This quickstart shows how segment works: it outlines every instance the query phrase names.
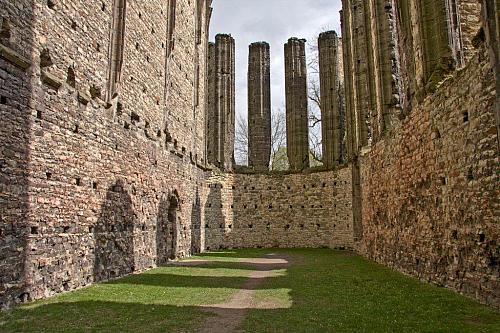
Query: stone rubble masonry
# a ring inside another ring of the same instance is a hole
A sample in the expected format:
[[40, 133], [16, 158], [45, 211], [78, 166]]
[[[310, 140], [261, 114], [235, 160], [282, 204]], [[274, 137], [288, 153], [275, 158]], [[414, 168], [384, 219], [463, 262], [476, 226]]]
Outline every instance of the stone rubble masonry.
[[209, 193], [207, 199], [209, 204], [205, 206], [205, 221], [206, 250], [234, 248], [309, 247], [350, 248], [354, 247], [351, 196], [351, 171], [349, 166], [335, 171], [283, 174], [277, 173], [255, 174], [214, 174], [207, 180]]
[[[493, 306], [500, 307], [499, 260], [499, 180], [498, 121], [498, 82], [491, 68], [497, 64], [489, 58], [495, 55], [495, 49], [488, 53], [487, 48], [498, 44], [493, 33], [484, 34], [477, 23], [478, 7], [468, 2], [439, 1], [361, 2], [348, 0], [343, 2], [342, 18], [348, 147], [352, 173], [352, 195], [354, 235], [358, 249], [369, 258], [425, 280], [449, 287]], [[365, 90], [375, 94], [376, 113], [383, 121], [379, 131], [372, 121], [373, 138], [360, 147], [359, 135], [364, 132], [364, 123], [357, 121], [360, 111], [366, 110], [359, 99], [366, 97]], [[374, 89], [364, 79], [364, 50], [368, 50], [368, 77], [374, 78]], [[494, 12], [491, 2], [484, 17]], [[489, 24], [495, 32], [495, 25], [486, 19], [482, 25]]]
[[499, 177], [498, 167], [500, 162], [495, 124], [495, 82], [487, 54], [483, 47], [471, 59], [465, 68], [455, 73], [454, 77], [444, 82], [435, 93], [416, 106], [391, 137], [377, 143], [361, 159], [361, 173], [363, 240], [360, 244], [361, 252], [369, 258], [424, 280], [446, 286], [498, 308], [500, 304], [500, 243]]
[[289, 164], [291, 170], [304, 170], [309, 168], [309, 135], [308, 112], [307, 70], [306, 56], [305, 51], [305, 39], [290, 38], [284, 47], [285, 61], [286, 119], [287, 143], [287, 152]]
[[[205, 127], [204, 110], [194, 115], [195, 41], [195, 3], [187, 0], [177, 0], [177, 21], [173, 35], [174, 44], [167, 68], [165, 55], [168, 1], [127, 2], [120, 90], [111, 104], [106, 102], [110, 65], [109, 54], [114, 1], [66, 1], [0, 0], [1, 47], [0, 62], [0, 308], [86, 286], [97, 281], [147, 269], [162, 261], [160, 254], [182, 256], [201, 251], [203, 234], [200, 225], [204, 217], [201, 207], [205, 193], [204, 143], [194, 132]], [[200, 54], [207, 54], [208, 34], [203, 28]], [[200, 60], [201, 76], [205, 72], [204, 63]], [[200, 105], [204, 105], [204, 94], [200, 94]], [[203, 92], [205, 78], [199, 80]]]
[[221, 34], [212, 45], [207, 40], [212, 1], [169, 0], [127, 1], [109, 0], [69, 1], [0, 0], [0, 309], [155, 267], [175, 257], [183, 257], [209, 249], [244, 247], [313, 247], [354, 248], [366, 257], [426, 281], [443, 285], [500, 309], [500, 262], [499, 121], [498, 0], [484, 0], [481, 13], [475, 1], [402, 0], [385, 2], [344, 0], [342, 15], [342, 60], [337, 69], [344, 77], [347, 164], [330, 171], [308, 169], [307, 98], [304, 41], [292, 38], [286, 46], [287, 119], [289, 152], [295, 170], [284, 173], [232, 173], [234, 134], [234, 39]]
[[248, 157], [249, 167], [257, 171], [267, 171], [269, 167], [271, 151], [271, 97], [270, 74], [270, 51], [269, 44], [265, 42], [259, 42], [257, 43], [252, 43], [249, 47], [248, 82]]
[[330, 31], [321, 33], [318, 40], [321, 99], [321, 115], [323, 164], [327, 169], [331, 169], [343, 163], [344, 145], [343, 138], [345, 134], [345, 117], [343, 113], [342, 96], [340, 93], [342, 87], [342, 78], [340, 77], [342, 57], [339, 47], [340, 41], [335, 31]]
[[209, 80], [210, 87], [208, 91], [213, 93], [209, 103], [209, 115], [208, 136], [211, 137], [208, 148], [210, 160], [209, 162], [225, 171], [232, 171], [234, 164], [235, 113], [235, 43], [234, 38], [227, 34], [217, 34], [215, 44], [210, 47], [209, 55], [210, 59]]

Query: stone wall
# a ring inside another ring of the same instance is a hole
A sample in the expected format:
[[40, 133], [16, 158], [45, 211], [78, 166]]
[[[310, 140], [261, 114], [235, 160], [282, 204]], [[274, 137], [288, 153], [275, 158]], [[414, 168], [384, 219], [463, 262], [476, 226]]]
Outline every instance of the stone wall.
[[[116, 43], [112, 22], [116, 18], [114, 5], [121, 6], [123, 1], [99, 1], [1, 2], [2, 37], [9, 26], [11, 38], [2, 38], [0, 65], [1, 94], [0, 204], [1, 220], [0, 247], [2, 251], [0, 300], [2, 308], [16, 301], [32, 300], [148, 268], [165, 261], [167, 257], [188, 255], [202, 249], [202, 208], [204, 170], [204, 94], [196, 101], [196, 89], [204, 91], [207, 30], [201, 29], [201, 43], [195, 37], [196, 5], [193, 1], [176, 0], [175, 22], [170, 41], [166, 34], [172, 8], [169, 1], [127, 2], [126, 11], [118, 11], [125, 26], [122, 48], [123, 65], [116, 65], [110, 42]], [[110, 77], [116, 81], [115, 93], [107, 98]], [[200, 77], [197, 81], [196, 48], [199, 53]], [[208, 6], [203, 6], [201, 20], [205, 20]], [[110, 76], [111, 70], [121, 74]]]
[[500, 303], [500, 272], [499, 187], [497, 133], [495, 126], [495, 82], [486, 51], [482, 47], [471, 59], [467, 66], [442, 84], [435, 93], [413, 108], [411, 113], [391, 135], [376, 144], [361, 159], [361, 171], [363, 238], [360, 251], [369, 258], [431, 282], [450, 287], [462, 293], [498, 307]]
[[351, 169], [346, 167], [337, 171], [285, 174], [254, 174], [214, 175], [207, 181], [209, 189], [208, 200], [205, 205], [205, 219], [206, 249], [232, 248], [281, 247], [316, 247], [353, 248], [353, 230], [351, 196]]
[[17, 299], [21, 301], [28, 299], [23, 289], [24, 284], [25, 266], [24, 256], [26, 251], [27, 231], [27, 216], [30, 203], [28, 195], [29, 146], [32, 118], [31, 113], [36, 112], [33, 100], [33, 86], [34, 74], [30, 69], [34, 44], [34, 35], [33, 26], [34, 14], [32, 8], [33, 4], [31, 0], [15, 1], [1, 1], [2, 11], [0, 15], [0, 192], [0, 308], [10, 305]]

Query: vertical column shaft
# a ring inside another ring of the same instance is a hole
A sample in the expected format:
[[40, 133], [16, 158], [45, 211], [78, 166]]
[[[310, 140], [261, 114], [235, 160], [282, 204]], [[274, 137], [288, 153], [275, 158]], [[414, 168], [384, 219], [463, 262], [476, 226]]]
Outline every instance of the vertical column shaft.
[[320, 34], [318, 41], [320, 82], [321, 95], [321, 118], [322, 132], [323, 162], [324, 166], [330, 169], [342, 163], [342, 140], [344, 131], [341, 96], [339, 95], [340, 79], [339, 81], [341, 56], [339, 53], [339, 39], [335, 31], [329, 31]]
[[208, 156], [209, 162], [227, 171], [232, 171], [234, 163], [234, 147], [235, 125], [235, 46], [234, 39], [229, 35], [217, 34], [215, 44], [209, 45], [209, 92], [208, 119], [207, 124], [209, 140], [208, 145]]
[[343, 57], [344, 81], [346, 120], [346, 160], [351, 162], [357, 154], [356, 144], [357, 140], [357, 133], [354, 118], [354, 94], [353, 75], [352, 70], [353, 66], [353, 57], [351, 33], [352, 32], [351, 25], [351, 14], [349, 0], [343, 0], [343, 9], [341, 12], [341, 25], [343, 45], [342, 47]]
[[217, 165], [220, 161], [219, 148], [219, 144], [218, 140], [219, 136], [219, 120], [217, 104], [216, 103], [217, 99], [216, 90], [216, 79], [217, 75], [216, 73], [215, 50], [215, 43], [210, 42], [208, 46], [208, 59], [207, 74], [208, 78], [207, 87], [207, 155], [207, 161], [212, 164]]
[[287, 151], [290, 167], [293, 170], [302, 170], [309, 167], [309, 139], [308, 116], [307, 74], [305, 48], [305, 39], [290, 38], [285, 45], [285, 79], [286, 101], [287, 149]]
[[265, 42], [254, 43], [249, 46], [248, 89], [248, 148], [249, 166], [257, 170], [268, 170], [269, 166], [271, 150], [271, 100], [270, 77], [270, 51], [269, 44]]

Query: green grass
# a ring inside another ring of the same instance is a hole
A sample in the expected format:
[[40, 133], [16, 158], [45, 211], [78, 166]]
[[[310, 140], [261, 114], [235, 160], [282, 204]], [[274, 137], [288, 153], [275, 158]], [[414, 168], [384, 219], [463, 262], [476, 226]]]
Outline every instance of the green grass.
[[243, 324], [246, 332], [496, 332], [500, 332], [500, 314], [494, 310], [445, 289], [423, 283], [347, 252], [326, 250], [244, 250], [203, 254], [198, 258], [213, 260], [217, 262], [194, 267], [167, 266], [107, 283], [100, 284], [20, 307], [5, 313], [0, 313], [0, 332], [194, 332], [209, 315], [199, 307], [203, 304], [216, 304], [226, 301], [245, 283], [252, 266], [239, 262], [239, 258], [256, 258], [272, 252], [285, 254], [292, 263], [288, 268], [278, 270], [276, 276], [267, 278], [254, 294], [256, 301], [275, 304], [277, 309], [250, 309]]
[[293, 263], [282, 278], [266, 280], [257, 293], [258, 299], [267, 298], [281, 299], [283, 304], [291, 304], [289, 308], [270, 310], [251, 309], [245, 321], [245, 331], [250, 332], [484, 332], [500, 332], [500, 314], [491, 308], [479, 304], [449, 290], [420, 282], [348, 252], [325, 250], [276, 250], [290, 256]]

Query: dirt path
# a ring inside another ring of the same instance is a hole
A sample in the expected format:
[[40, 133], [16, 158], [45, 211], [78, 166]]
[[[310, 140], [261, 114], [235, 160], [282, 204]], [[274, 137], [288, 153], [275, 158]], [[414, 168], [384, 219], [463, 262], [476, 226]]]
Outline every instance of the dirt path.
[[240, 328], [246, 316], [249, 309], [273, 309], [279, 307], [271, 302], [264, 302], [255, 300], [254, 295], [256, 290], [262, 285], [266, 278], [277, 276], [276, 270], [285, 268], [289, 265], [289, 261], [285, 258], [274, 254], [269, 254], [262, 258], [246, 258], [239, 261], [239, 263], [249, 264], [255, 267], [255, 270], [251, 272], [248, 279], [244, 285], [233, 295], [229, 301], [219, 304], [215, 304], [203, 306], [206, 311], [214, 315], [206, 320], [198, 332], [203, 333], [216, 333], [220, 332], [229, 333], [239, 333], [244, 331]]

